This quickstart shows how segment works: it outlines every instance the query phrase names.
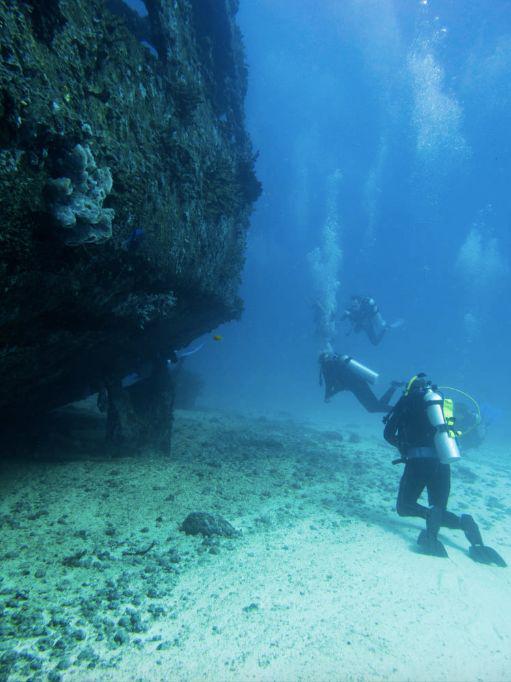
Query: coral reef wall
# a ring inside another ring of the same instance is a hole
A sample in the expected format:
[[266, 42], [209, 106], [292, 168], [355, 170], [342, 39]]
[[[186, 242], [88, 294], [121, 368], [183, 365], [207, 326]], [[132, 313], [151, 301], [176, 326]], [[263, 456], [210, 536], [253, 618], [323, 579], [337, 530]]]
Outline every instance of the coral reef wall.
[[0, 58], [0, 376], [0, 414], [8, 420], [12, 414], [30, 415], [76, 400], [98, 390], [106, 380], [118, 379], [156, 357], [163, 358], [219, 324], [239, 316], [242, 305], [237, 295], [250, 211], [261, 190], [254, 173], [254, 155], [244, 125], [244, 101], [247, 77], [241, 37], [235, 22], [237, 0], [146, 0], [147, 16], [141, 16], [121, 0], [0, 0], [1, 53]]

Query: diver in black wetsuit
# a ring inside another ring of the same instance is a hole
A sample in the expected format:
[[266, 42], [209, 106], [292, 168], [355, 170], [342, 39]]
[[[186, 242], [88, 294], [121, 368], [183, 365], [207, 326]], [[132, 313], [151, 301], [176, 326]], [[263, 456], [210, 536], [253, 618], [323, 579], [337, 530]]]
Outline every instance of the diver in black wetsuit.
[[374, 299], [370, 297], [364, 297], [355, 295], [351, 297], [351, 303], [342, 316], [341, 320], [349, 319], [353, 330], [356, 334], [363, 330], [367, 335], [370, 341], [374, 346], [380, 343], [388, 329], [394, 329], [402, 326], [404, 320], [398, 319], [389, 325], [383, 318]]
[[368, 385], [371, 375], [378, 376], [366, 369], [369, 378], [364, 378], [353, 370], [354, 365], [364, 368], [347, 356], [324, 352], [319, 356], [320, 370], [320, 385], [323, 381], [325, 385], [325, 401], [329, 401], [332, 396], [341, 391], [351, 391], [369, 413], [388, 412], [391, 408], [389, 401], [400, 384], [394, 381], [389, 388], [379, 400]]
[[373, 345], [378, 345], [381, 341], [388, 327], [387, 323], [383, 319], [373, 298], [354, 295], [351, 298], [351, 304], [345, 311], [341, 319], [342, 320], [348, 319], [351, 323], [353, 330], [357, 333], [364, 330]]
[[[437, 537], [440, 526], [463, 530], [470, 545], [469, 554], [474, 560], [488, 564], [494, 563], [500, 566], [506, 566], [505, 562], [495, 550], [484, 545], [479, 528], [472, 516], [465, 514], [458, 516], [446, 509], [450, 492], [450, 465], [441, 462], [438, 456], [434, 440], [437, 430], [430, 421], [427, 411], [428, 403], [425, 399], [425, 394], [432, 385], [427, 376], [422, 373], [412, 378], [405, 391], [388, 416], [384, 418], [385, 425], [384, 439], [398, 449], [402, 457], [394, 462], [405, 462], [405, 468], [400, 482], [396, 508], [397, 512], [400, 516], [420, 517], [426, 520], [426, 530], [420, 533], [418, 542], [423, 552], [434, 556], [447, 557], [447, 552]], [[426, 487], [430, 507], [419, 504], [418, 499]]]

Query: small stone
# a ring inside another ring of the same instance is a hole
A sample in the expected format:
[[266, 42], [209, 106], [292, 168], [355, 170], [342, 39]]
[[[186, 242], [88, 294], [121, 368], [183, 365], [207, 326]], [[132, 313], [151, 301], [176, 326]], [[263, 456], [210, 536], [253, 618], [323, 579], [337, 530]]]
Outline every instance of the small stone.
[[194, 512], [189, 514], [180, 526], [180, 530], [189, 535], [202, 535], [206, 537], [215, 536], [213, 535], [228, 537], [238, 537], [242, 534], [237, 530], [227, 521], [221, 516], [203, 512]]
[[118, 630], [117, 630], [113, 638], [116, 643], [121, 645], [125, 644], [129, 642], [129, 636], [126, 631], [120, 629]]
[[166, 612], [164, 607], [160, 605], [151, 604], [148, 608], [149, 613], [155, 618], [161, 617], [165, 615]]
[[165, 641], [158, 644], [159, 645], [155, 648], [160, 651], [163, 650], [167, 650], [171, 648], [172, 647], [172, 643], [168, 641]]
[[55, 650], [65, 651], [66, 649], [66, 644], [65, 640], [61, 638], [62, 639], [59, 639], [54, 643], [53, 648]]
[[43, 661], [39, 658], [34, 658], [30, 663], [30, 668], [33, 670], [38, 671], [36, 670], [41, 670], [43, 666]]
[[70, 666], [71, 668], [71, 661], [69, 657], [65, 657], [60, 660], [56, 667], [57, 667], [58, 670], [67, 670]]

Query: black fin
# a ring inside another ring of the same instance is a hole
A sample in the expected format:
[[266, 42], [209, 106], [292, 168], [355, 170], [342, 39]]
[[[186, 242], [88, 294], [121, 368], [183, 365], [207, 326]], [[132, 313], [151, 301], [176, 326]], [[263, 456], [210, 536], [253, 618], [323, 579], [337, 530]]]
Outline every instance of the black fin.
[[473, 545], [469, 547], [469, 554], [472, 559], [477, 562], [489, 565], [494, 564], [501, 567], [507, 567], [507, 564], [503, 558], [499, 555], [497, 551], [490, 547], [483, 545]]
[[419, 535], [417, 542], [420, 547], [420, 551], [425, 554], [443, 558], [447, 558], [448, 556], [447, 552], [444, 546], [438, 539], [433, 537], [424, 529]]
[[472, 516], [466, 514], [462, 514], [460, 518], [461, 527], [464, 532], [467, 539], [471, 545], [478, 545], [482, 546], [483, 542], [480, 530], [477, 524], [474, 520]]

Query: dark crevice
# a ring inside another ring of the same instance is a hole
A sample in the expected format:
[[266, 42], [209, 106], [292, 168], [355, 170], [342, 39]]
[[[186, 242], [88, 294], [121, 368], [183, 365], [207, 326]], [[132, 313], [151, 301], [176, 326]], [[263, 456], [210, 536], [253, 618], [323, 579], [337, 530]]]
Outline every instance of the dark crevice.
[[24, 0], [24, 4], [28, 9], [34, 35], [38, 40], [50, 46], [52, 44], [55, 34], [63, 28], [66, 23], [66, 19], [60, 9], [60, 4], [59, 0]]

